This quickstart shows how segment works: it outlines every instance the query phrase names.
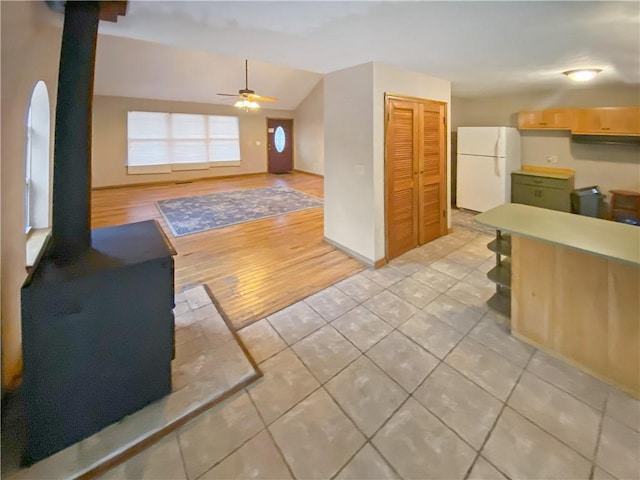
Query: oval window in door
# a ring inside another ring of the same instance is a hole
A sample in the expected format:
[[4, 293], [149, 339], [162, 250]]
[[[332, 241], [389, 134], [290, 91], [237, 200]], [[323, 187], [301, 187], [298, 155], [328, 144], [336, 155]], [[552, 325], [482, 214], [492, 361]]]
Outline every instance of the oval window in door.
[[282, 153], [284, 151], [286, 143], [286, 138], [284, 130], [281, 126], [278, 126], [275, 131], [274, 136], [274, 145], [278, 153]]

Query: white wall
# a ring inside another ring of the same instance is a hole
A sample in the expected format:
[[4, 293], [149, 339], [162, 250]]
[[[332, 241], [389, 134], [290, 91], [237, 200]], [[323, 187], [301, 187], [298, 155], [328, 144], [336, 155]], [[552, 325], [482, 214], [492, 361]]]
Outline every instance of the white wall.
[[295, 169], [320, 175], [324, 174], [324, 83], [322, 79], [305, 99], [300, 103], [295, 112], [294, 126], [295, 148], [294, 157]]
[[[640, 191], [640, 147], [629, 145], [584, 144], [573, 142], [569, 131], [521, 131], [522, 164], [528, 164], [575, 169], [575, 188], [598, 185], [601, 191], [606, 194], [612, 189], [622, 189]], [[640, 106], [640, 90], [636, 87], [615, 86], [611, 87], [585, 88], [549, 91], [476, 98], [453, 99], [453, 124], [456, 128], [460, 126], [480, 126], [503, 125], [517, 127], [517, 113], [521, 110], [536, 110], [559, 107]], [[555, 155], [558, 159], [557, 163], [549, 164], [546, 160], [547, 155]]]
[[[245, 112], [232, 106], [120, 97], [95, 96], [93, 107], [92, 170], [92, 187], [101, 187], [132, 184], [173, 181], [179, 181], [199, 178], [267, 172], [267, 144], [266, 117], [293, 118], [293, 111], [261, 109], [255, 112]], [[126, 165], [127, 153], [127, 114], [129, 110], [230, 115], [236, 115], [240, 118], [241, 166], [209, 168], [205, 170], [183, 171], [161, 174], [128, 174]], [[294, 137], [297, 129], [294, 124]]]
[[[384, 133], [385, 123], [384, 114], [385, 104], [384, 97], [385, 93], [422, 98], [447, 103], [447, 117], [450, 118], [451, 82], [442, 79], [381, 63], [374, 63], [374, 108], [373, 112], [374, 144], [373, 156], [374, 174], [375, 244], [375, 260], [385, 258], [385, 238], [384, 191], [385, 187], [384, 178]], [[450, 121], [447, 125], [447, 180], [450, 177]], [[447, 205], [450, 205], [450, 182], [447, 181]], [[447, 223], [450, 227], [450, 210], [448, 210]]]
[[49, 17], [59, 15], [49, 11], [44, 2], [4, 2], [0, 3], [1, 19], [1, 139], [1, 202], [3, 207], [1, 218], [1, 282], [2, 386], [10, 385], [21, 370], [20, 288], [25, 278], [24, 189], [24, 168], [27, 112], [33, 89], [39, 80], [43, 80], [47, 85], [50, 102], [52, 130], [56, 101], [57, 79], [61, 40], [61, 30], [50, 25]]
[[[385, 93], [416, 97], [450, 103], [450, 82], [441, 79], [380, 63], [368, 63], [362, 65], [331, 73], [325, 77], [324, 103], [325, 143], [325, 236], [331, 241], [345, 248], [371, 264], [385, 257], [384, 175], [384, 123]], [[447, 151], [447, 165], [450, 157]]]
[[330, 241], [350, 251], [366, 261], [371, 262], [375, 261], [374, 226], [373, 156], [374, 141], [373, 119], [373, 64], [369, 63], [326, 74], [324, 80], [324, 157], [324, 235]]

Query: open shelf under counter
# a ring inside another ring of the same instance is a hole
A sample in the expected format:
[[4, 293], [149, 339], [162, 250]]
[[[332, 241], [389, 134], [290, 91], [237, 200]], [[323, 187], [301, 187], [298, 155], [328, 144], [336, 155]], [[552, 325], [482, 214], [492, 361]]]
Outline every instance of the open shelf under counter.
[[488, 279], [502, 287], [511, 288], [511, 262], [509, 258], [505, 258], [498, 264], [487, 273]]
[[487, 244], [487, 248], [491, 251], [505, 256], [511, 256], [511, 239], [510, 235], [506, 234], [500, 234], [498, 237]]
[[494, 295], [487, 300], [487, 305], [493, 310], [507, 317], [511, 317], [511, 299], [510, 290], [506, 288], [499, 288]]

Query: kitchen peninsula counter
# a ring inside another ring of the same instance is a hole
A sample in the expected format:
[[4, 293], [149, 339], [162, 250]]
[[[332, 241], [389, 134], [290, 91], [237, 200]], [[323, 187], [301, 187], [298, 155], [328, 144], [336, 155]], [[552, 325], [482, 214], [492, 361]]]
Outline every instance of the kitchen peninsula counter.
[[636, 397], [640, 396], [640, 227], [519, 204], [506, 204], [475, 216], [478, 222], [502, 232], [512, 234], [511, 269], [511, 333], [525, 341], [564, 359], [590, 373], [618, 386]]

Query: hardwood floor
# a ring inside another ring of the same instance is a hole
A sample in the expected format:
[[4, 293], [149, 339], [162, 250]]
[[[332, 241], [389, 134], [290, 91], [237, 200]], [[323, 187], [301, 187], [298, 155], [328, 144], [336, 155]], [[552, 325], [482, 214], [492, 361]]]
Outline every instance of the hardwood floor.
[[286, 185], [301, 191], [323, 197], [323, 178], [312, 175], [296, 172], [289, 175], [260, 174], [220, 179], [200, 180], [188, 183], [136, 186], [92, 191], [92, 227], [96, 228], [151, 219], [158, 221], [177, 251], [175, 276], [176, 293], [186, 287], [203, 283], [207, 285], [235, 327], [240, 328], [277, 311], [363, 269], [363, 265], [323, 241], [323, 208], [316, 208], [174, 238], [154, 202], [159, 200], [241, 189], [280, 185]]

